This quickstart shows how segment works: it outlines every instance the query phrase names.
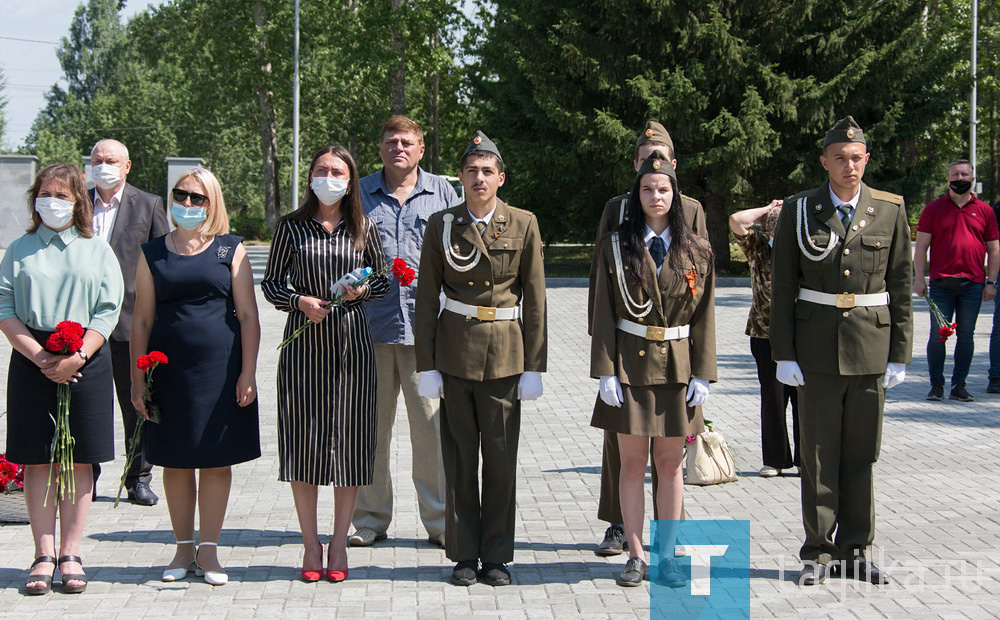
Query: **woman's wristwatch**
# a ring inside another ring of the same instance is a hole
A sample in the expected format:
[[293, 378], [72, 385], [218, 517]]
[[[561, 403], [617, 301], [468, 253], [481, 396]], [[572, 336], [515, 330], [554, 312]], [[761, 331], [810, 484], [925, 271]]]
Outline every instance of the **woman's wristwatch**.
[[89, 356], [84, 352], [82, 348], [76, 352], [83, 360], [85, 364], [89, 360]]

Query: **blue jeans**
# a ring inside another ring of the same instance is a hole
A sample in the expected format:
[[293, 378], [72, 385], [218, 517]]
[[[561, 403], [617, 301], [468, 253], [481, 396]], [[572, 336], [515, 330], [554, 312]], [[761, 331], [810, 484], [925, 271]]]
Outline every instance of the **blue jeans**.
[[[943, 289], [932, 282], [929, 287], [929, 295], [946, 319], [957, 323], [954, 359], [954, 368], [951, 381], [952, 388], [965, 385], [974, 353], [974, 334], [976, 322], [981, 307], [984, 284], [976, 282], [970, 282], [959, 290], [955, 291]], [[931, 385], [944, 385], [945, 344], [939, 341], [938, 330], [941, 326], [934, 319], [932, 313], [930, 335], [927, 346], [927, 356]]]
[[990, 340], [990, 358], [989, 379], [1000, 378], [1000, 294], [994, 300], [994, 311], [992, 328]]

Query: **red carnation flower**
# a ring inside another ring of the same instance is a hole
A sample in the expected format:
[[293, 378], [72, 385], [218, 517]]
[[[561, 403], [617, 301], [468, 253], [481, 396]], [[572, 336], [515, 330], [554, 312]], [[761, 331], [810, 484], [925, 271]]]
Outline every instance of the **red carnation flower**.
[[154, 363], [149, 355], [143, 355], [138, 358], [137, 363], [137, 368], [145, 372], [151, 368]]
[[164, 364], [168, 363], [168, 357], [163, 352], [153, 350], [148, 355], [149, 359], [154, 363]]
[[57, 326], [57, 332], [61, 332], [65, 334], [82, 338], [84, 334], [84, 330], [81, 324], [73, 321], [62, 321]]
[[70, 354], [75, 353], [81, 349], [83, 345], [83, 341], [82, 337], [68, 334], [64, 336], [65, 348], [64, 353]]
[[65, 336], [64, 333], [57, 331], [49, 336], [46, 342], [46, 349], [53, 353], [62, 353], [66, 346]]

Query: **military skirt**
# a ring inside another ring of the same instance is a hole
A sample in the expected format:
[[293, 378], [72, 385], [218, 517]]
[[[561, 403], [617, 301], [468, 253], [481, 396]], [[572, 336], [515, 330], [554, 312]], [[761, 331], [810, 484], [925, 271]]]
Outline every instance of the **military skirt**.
[[684, 384], [669, 384], [646, 386], [632, 386], [622, 383], [623, 404], [620, 408], [608, 406], [598, 395], [591, 421], [592, 426], [616, 433], [650, 437], [681, 437], [703, 432], [704, 424], [701, 407], [688, 407], [685, 399], [688, 386]]

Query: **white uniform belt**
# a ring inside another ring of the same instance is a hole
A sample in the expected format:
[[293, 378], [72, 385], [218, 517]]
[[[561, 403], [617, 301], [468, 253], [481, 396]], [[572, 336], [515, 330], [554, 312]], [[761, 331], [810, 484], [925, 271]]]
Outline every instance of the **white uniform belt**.
[[515, 320], [521, 317], [521, 306], [505, 308], [501, 308], [478, 306], [466, 304], [450, 298], [446, 298], [444, 308], [454, 313], [483, 321], [504, 321]]
[[632, 334], [653, 341], [679, 340], [688, 337], [690, 332], [690, 325], [675, 326], [673, 327], [651, 326], [643, 325], [620, 317], [617, 324], [617, 328], [627, 333]]
[[851, 293], [835, 294], [825, 293], [800, 287], [797, 298], [804, 301], [841, 308], [851, 308], [859, 306], [881, 306], [888, 305], [889, 299], [888, 292], [865, 294], [855, 294]]

